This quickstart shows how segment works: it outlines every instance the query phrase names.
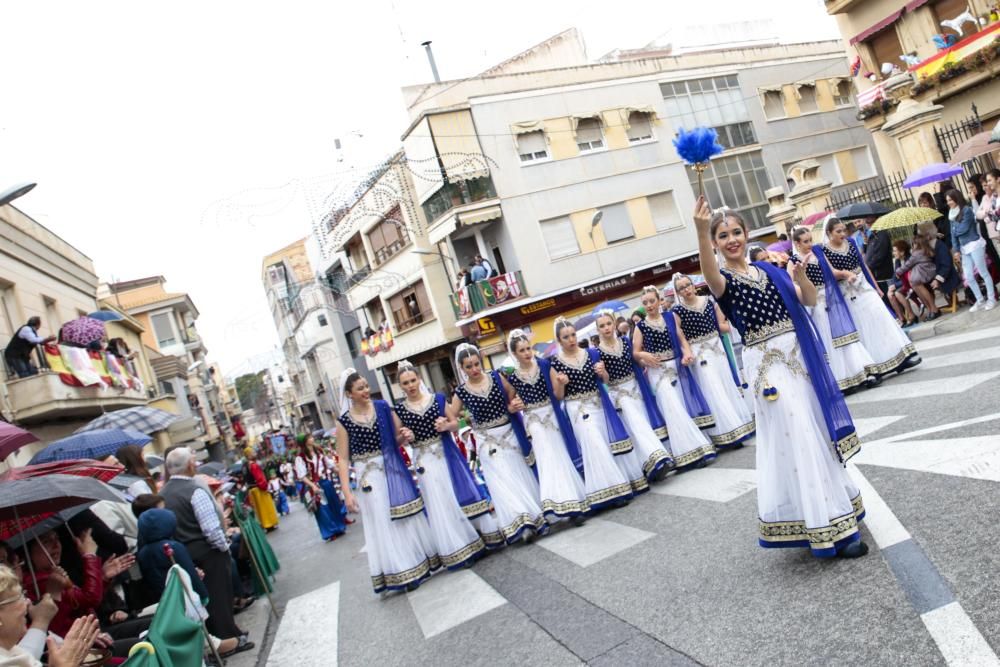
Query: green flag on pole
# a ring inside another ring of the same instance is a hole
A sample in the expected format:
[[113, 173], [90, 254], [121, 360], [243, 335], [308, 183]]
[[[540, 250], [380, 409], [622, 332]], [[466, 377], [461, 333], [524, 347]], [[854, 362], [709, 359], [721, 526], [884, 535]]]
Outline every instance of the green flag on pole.
[[[185, 613], [185, 599], [197, 600], [196, 594], [185, 590], [185, 586], [179, 573], [181, 569], [178, 565], [174, 565], [169, 572], [166, 587], [159, 601], [158, 606], [145, 641], [148, 646], [137, 645], [123, 667], [201, 667], [203, 663], [203, 649], [205, 641], [201, 623], [188, 617]], [[152, 646], [153, 652], [150, 652], [148, 645]]]

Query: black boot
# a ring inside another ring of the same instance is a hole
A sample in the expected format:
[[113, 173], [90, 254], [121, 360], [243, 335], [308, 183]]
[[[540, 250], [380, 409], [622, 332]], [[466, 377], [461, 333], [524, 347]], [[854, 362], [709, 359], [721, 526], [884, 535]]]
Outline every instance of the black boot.
[[851, 559], [863, 557], [868, 553], [869, 549], [867, 545], [862, 541], [858, 540], [846, 546], [836, 553], [839, 558]]

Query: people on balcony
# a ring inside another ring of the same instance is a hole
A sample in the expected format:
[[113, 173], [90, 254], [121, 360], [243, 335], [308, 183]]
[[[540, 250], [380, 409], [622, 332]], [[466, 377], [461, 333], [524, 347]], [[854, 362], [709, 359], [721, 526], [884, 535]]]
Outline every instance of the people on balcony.
[[20, 378], [29, 377], [38, 373], [38, 369], [31, 360], [31, 354], [36, 346], [50, 343], [56, 340], [56, 336], [52, 335], [44, 337], [39, 334], [41, 319], [37, 316], [32, 316], [24, 325], [19, 328], [4, 350], [5, 359], [11, 370]]

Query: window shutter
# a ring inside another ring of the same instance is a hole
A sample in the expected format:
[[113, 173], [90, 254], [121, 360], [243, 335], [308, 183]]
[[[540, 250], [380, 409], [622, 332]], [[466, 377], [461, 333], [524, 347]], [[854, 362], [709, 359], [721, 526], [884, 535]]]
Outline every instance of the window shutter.
[[572, 223], [567, 216], [540, 222], [540, 227], [550, 258], [555, 259], [579, 254], [580, 250]]
[[534, 131], [518, 135], [517, 140], [518, 152], [522, 160], [525, 161], [542, 158], [547, 156], [547, 147], [545, 137], [543, 131]]
[[600, 208], [603, 213], [602, 219], [600, 224], [604, 233], [605, 239], [608, 244], [634, 237], [634, 231], [624, 202], [622, 202]]
[[655, 229], [660, 232], [684, 226], [677, 209], [672, 191], [667, 191], [648, 196], [647, 199]]
[[634, 111], [629, 114], [627, 135], [630, 142], [634, 142], [646, 140], [652, 138], [652, 132], [649, 114], [645, 112]]

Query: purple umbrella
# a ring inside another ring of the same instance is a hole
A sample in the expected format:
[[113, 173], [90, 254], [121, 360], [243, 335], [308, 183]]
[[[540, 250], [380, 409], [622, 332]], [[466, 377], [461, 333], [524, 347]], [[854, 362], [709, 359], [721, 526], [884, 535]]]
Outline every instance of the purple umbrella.
[[106, 333], [105, 326], [103, 322], [87, 316], [82, 316], [64, 324], [61, 330], [61, 340], [66, 343], [75, 344], [85, 347], [94, 341], [98, 341], [105, 337]]
[[790, 240], [786, 240], [782, 241], [778, 241], [766, 246], [766, 250], [774, 252], [778, 252], [787, 254], [791, 254], [792, 244]]
[[946, 180], [957, 175], [963, 174], [963, 169], [946, 163], [932, 163], [919, 169], [907, 177], [902, 186], [908, 188], [912, 188]]
[[28, 444], [39, 441], [39, 439], [31, 433], [5, 422], [0, 422], [0, 460], [6, 459], [10, 455], [22, 447]]

